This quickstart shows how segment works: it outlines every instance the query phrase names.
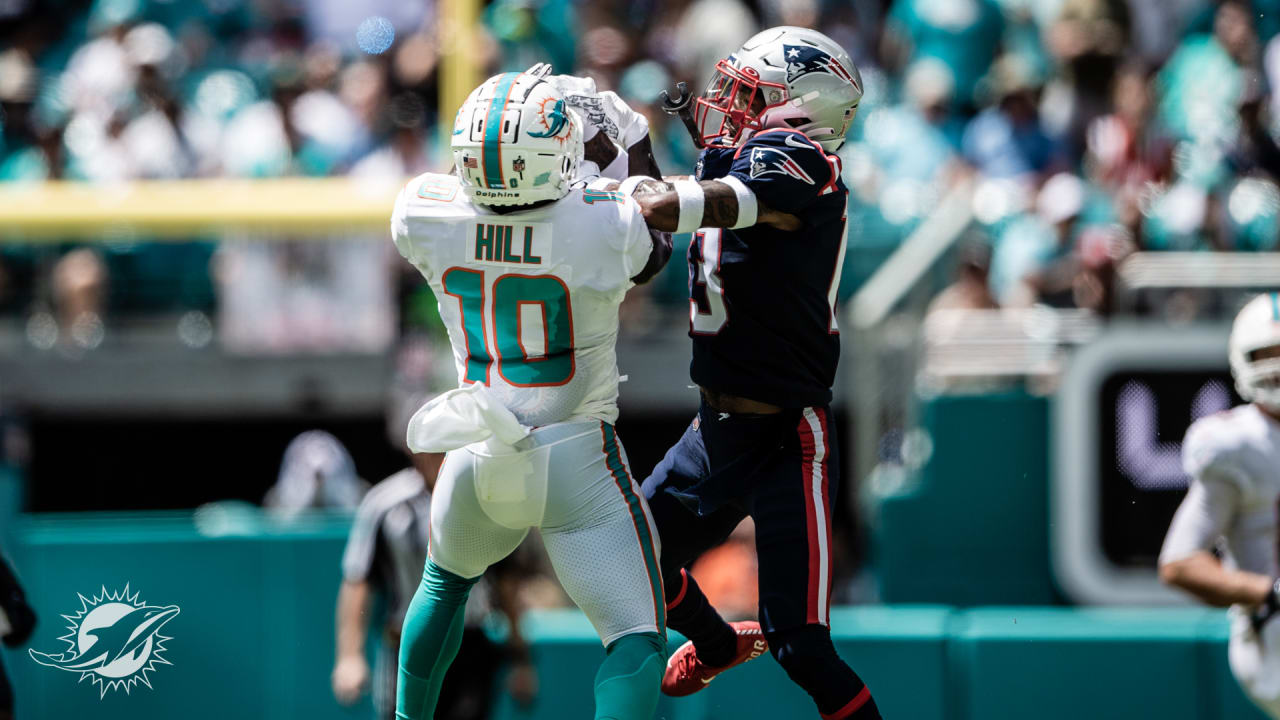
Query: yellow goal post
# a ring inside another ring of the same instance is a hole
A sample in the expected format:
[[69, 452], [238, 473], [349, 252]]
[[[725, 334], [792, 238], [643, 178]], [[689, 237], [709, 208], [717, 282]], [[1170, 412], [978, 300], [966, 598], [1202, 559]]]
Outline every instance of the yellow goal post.
[[[244, 230], [264, 239], [282, 235], [328, 237], [342, 233], [387, 233], [396, 194], [408, 178], [336, 178], [204, 179], [96, 184], [58, 181], [0, 183], [0, 243], [35, 243], [145, 236], [148, 241], [184, 241], [201, 234]], [[438, 142], [448, 145], [454, 111], [481, 80], [479, 28], [481, 3], [477, 0], [440, 0], [437, 34], [441, 41], [439, 106], [442, 110]]]
[[211, 179], [93, 184], [76, 182], [0, 183], [0, 235], [8, 242], [60, 241], [69, 238], [108, 238], [123, 235], [145, 235], [157, 240], [184, 240], [195, 234], [233, 230], [272, 233], [386, 232], [395, 199], [406, 178], [359, 179], [347, 177], [326, 178], [236, 179]]

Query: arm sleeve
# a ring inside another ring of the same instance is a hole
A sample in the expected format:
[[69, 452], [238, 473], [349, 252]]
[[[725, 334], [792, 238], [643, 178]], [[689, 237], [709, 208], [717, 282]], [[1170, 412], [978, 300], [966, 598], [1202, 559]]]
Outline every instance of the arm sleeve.
[[1163, 564], [1183, 560], [1198, 552], [1211, 550], [1219, 538], [1228, 531], [1241, 503], [1241, 492], [1234, 480], [1222, 473], [1209, 470], [1193, 479], [1187, 494], [1175, 514], [1159, 555], [1159, 562]]
[[344, 581], [355, 582], [369, 581], [372, 575], [378, 547], [378, 536], [383, 514], [368, 501], [371, 495], [367, 495], [358, 508], [348, 538], [342, 560], [342, 573]]
[[754, 136], [738, 150], [728, 173], [743, 182], [757, 197], [762, 204], [779, 211], [793, 213], [801, 212], [824, 194], [832, 191], [838, 178], [835, 165], [821, 148], [798, 131], [782, 130], [769, 130]]

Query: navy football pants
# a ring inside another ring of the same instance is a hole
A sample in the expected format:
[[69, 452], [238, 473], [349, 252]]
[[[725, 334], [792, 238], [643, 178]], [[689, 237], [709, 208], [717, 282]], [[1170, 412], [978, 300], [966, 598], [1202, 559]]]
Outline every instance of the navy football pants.
[[723, 542], [747, 514], [755, 521], [760, 591], [760, 621], [766, 632], [812, 624], [827, 624], [831, 574], [830, 503], [839, 481], [839, 466], [834, 445], [827, 439], [831, 424], [827, 408], [809, 408], [770, 415], [722, 414], [704, 404], [694, 421], [642, 485], [662, 541], [661, 563], [669, 602], [676, 599], [684, 582], [680, 572], [706, 550]]
[[[704, 402], [697, 417], [642, 485], [662, 543], [661, 565], [669, 610], [702, 594], [693, 579], [681, 571], [706, 550], [723, 542], [746, 515], [754, 520], [759, 574], [759, 618], [774, 655], [794, 681], [810, 693], [825, 718], [879, 718], [866, 686], [837, 656], [829, 638], [829, 602], [831, 587], [831, 504], [839, 483], [839, 462], [832, 436], [835, 430], [827, 408], [794, 409], [771, 415], [722, 414]], [[689, 634], [671, 617], [671, 627]]]

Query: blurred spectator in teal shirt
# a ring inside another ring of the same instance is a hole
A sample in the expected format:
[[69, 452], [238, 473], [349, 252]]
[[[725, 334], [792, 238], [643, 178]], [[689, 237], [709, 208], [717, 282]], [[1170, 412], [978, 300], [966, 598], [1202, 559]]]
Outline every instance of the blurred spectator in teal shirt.
[[574, 68], [579, 25], [573, 4], [565, 0], [496, 0], [485, 10], [483, 21], [500, 45], [501, 69], [511, 71], [522, 70], [538, 62], [550, 62], [557, 72], [568, 72]]
[[1212, 34], [1199, 34], [1186, 38], [1157, 77], [1158, 116], [1163, 126], [1177, 137], [1205, 144], [1221, 143], [1235, 136], [1237, 129], [1236, 109], [1244, 84], [1244, 71], [1258, 62], [1258, 42], [1248, 4], [1239, 0], [1225, 0], [1216, 12]]
[[886, 58], [891, 66], [901, 67], [907, 63], [925, 58], [934, 58], [953, 73], [955, 95], [960, 104], [977, 106], [981, 99], [977, 95], [979, 83], [999, 51], [1006, 21], [996, 0], [895, 0], [887, 19], [884, 41]]

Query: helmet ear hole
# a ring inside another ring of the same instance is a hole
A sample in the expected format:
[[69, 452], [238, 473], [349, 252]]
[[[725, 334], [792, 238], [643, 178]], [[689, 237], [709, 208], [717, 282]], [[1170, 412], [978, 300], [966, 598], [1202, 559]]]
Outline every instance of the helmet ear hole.
[[809, 123], [809, 119], [805, 118], [795, 117], [785, 118], [785, 122], [792, 128], [797, 128]]

